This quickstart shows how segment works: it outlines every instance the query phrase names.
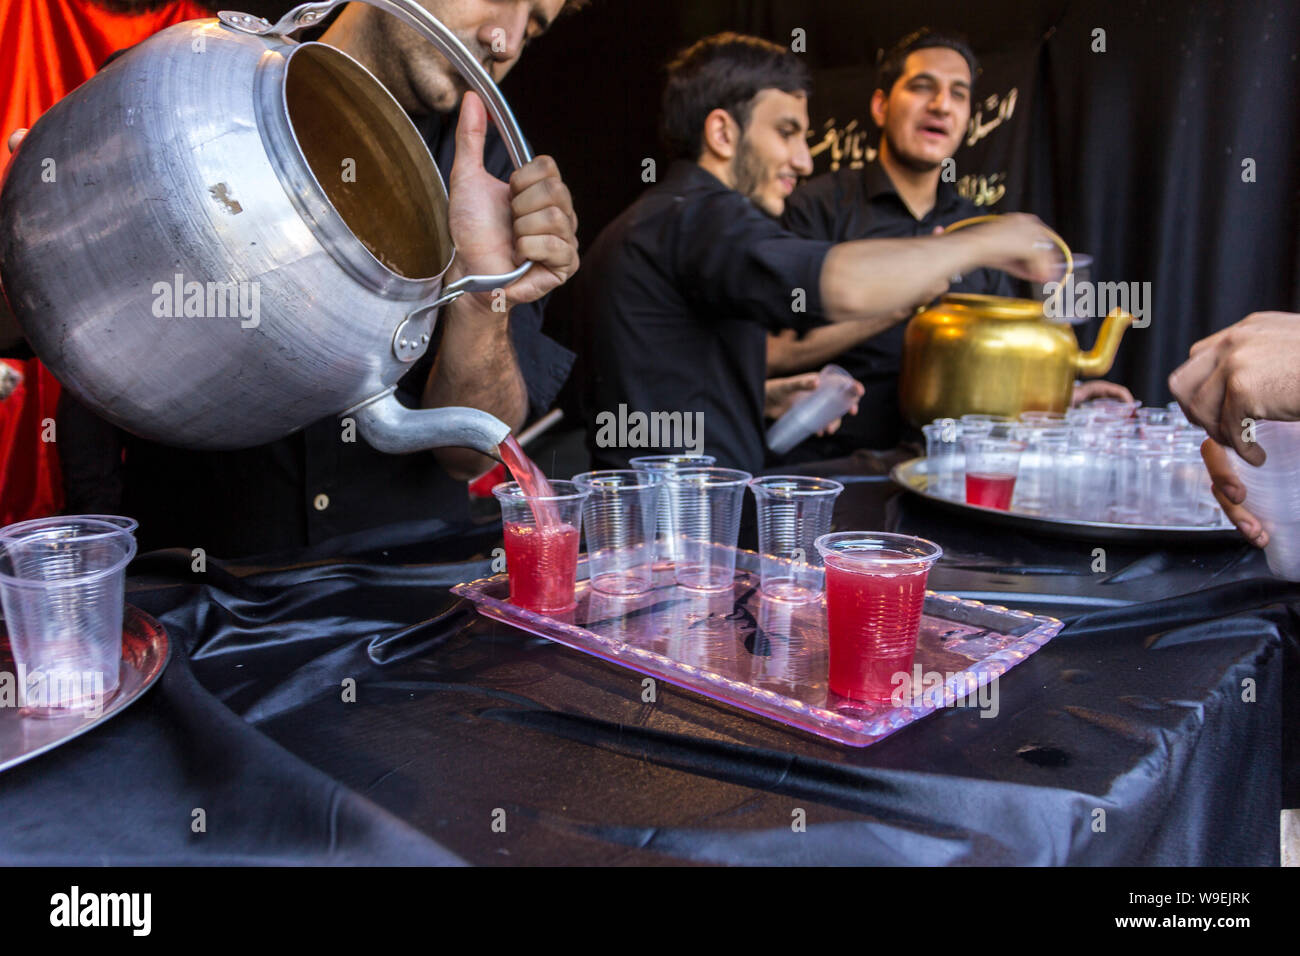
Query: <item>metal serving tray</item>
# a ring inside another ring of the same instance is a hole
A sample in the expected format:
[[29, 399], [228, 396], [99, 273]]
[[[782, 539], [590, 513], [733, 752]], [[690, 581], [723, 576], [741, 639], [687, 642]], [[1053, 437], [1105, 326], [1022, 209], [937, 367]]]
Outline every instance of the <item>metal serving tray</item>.
[[[145, 692], [157, 679], [170, 659], [171, 647], [165, 631], [151, 616], [128, 604], [124, 610], [122, 659], [119, 688], [96, 716], [73, 715], [56, 717], [35, 716], [16, 706], [0, 706], [0, 772], [52, 749], [99, 726], [122, 711]], [[6, 632], [0, 631], [0, 673], [15, 678], [16, 670]]]
[[510, 605], [506, 573], [458, 585], [451, 591], [474, 602], [483, 615], [724, 703], [850, 746], [865, 747], [944, 706], [989, 704], [991, 682], [1054, 638], [1064, 624], [1056, 619], [928, 591], [915, 660], [922, 679], [898, 703], [864, 704], [834, 695], [827, 688], [827, 638], [824, 600], [798, 605], [761, 596], [758, 586], [758, 554], [739, 550], [735, 577], [731, 591], [699, 592], [676, 586], [671, 569], [657, 571], [655, 588], [635, 597], [613, 597], [593, 591], [586, 580], [586, 557], [579, 562], [576, 609], [559, 615], [545, 615]]
[[1240, 536], [1230, 524], [1214, 527], [1201, 526], [1125, 524], [1054, 517], [988, 508], [939, 496], [929, 491], [925, 457], [919, 457], [900, 463], [891, 470], [890, 478], [904, 489], [947, 509], [1018, 529], [1067, 537], [1110, 542], [1207, 542], [1241, 542]]

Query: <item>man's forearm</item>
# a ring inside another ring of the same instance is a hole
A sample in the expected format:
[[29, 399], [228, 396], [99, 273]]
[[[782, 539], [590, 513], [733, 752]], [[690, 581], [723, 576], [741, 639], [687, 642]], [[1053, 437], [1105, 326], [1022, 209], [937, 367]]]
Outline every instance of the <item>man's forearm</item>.
[[826, 317], [834, 322], [852, 322], [872, 319], [883, 322], [881, 330], [907, 316], [918, 304], [926, 302], [946, 291], [952, 278], [980, 265], [980, 249], [975, 235], [958, 234], [919, 238], [852, 241], [834, 246], [826, 256], [820, 278], [822, 298]]
[[882, 316], [875, 318], [840, 322], [814, 328], [802, 337], [768, 336], [767, 367], [769, 376], [790, 375], [816, 370], [838, 357], [846, 350], [888, 329], [898, 321], [913, 314], [910, 308], [894, 316]]
[[[440, 319], [443, 324], [441, 341], [423, 396], [423, 407], [465, 406], [479, 409], [497, 417], [516, 431], [522, 426], [528, 411], [527, 391], [509, 335], [508, 316], [485, 307], [473, 296], [465, 296], [445, 308]], [[433, 450], [443, 467], [456, 479], [469, 479], [490, 467], [493, 461], [478, 453], [464, 448], [442, 448]]]

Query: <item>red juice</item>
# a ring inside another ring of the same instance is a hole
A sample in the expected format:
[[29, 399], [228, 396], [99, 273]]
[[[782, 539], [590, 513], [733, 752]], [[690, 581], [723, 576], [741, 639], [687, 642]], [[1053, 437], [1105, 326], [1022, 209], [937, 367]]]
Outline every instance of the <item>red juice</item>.
[[976, 474], [966, 473], [966, 501], [970, 504], [1002, 510], [1009, 510], [1013, 495], [1017, 475], [993, 474]]
[[536, 526], [507, 522], [504, 526], [504, 538], [511, 602], [526, 609], [543, 612], [556, 612], [571, 609], [575, 604], [575, 584], [579, 545], [578, 529], [568, 524]]
[[[898, 564], [883, 569], [855, 559], [828, 555], [825, 560], [825, 578], [829, 647], [829, 685], [832, 692], [857, 700], [887, 702], [899, 686], [895, 674], [911, 674], [930, 564]], [[913, 556], [901, 552], [881, 549], [872, 553], [872, 558], [899, 561]]]
[[[554, 496], [554, 491], [549, 481], [539, 467], [527, 456], [513, 435], [509, 435], [498, 446], [502, 461], [518, 483], [524, 496], [531, 498], [545, 498]], [[557, 508], [554, 503], [542, 500], [529, 500], [529, 506], [539, 527], [557, 526], [560, 522]]]

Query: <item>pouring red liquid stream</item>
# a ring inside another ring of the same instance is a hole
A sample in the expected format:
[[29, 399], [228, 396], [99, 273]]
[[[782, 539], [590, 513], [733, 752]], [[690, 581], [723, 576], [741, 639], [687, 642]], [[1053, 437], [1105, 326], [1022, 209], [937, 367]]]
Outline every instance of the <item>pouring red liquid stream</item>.
[[524, 452], [512, 434], [497, 447], [502, 459], [526, 496], [537, 527], [513, 523], [506, 523], [504, 537], [512, 603], [535, 611], [552, 612], [565, 610], [573, 606], [576, 569], [579, 548], [578, 531], [573, 525], [562, 523], [555, 503], [544, 499], [554, 496], [554, 489], [542, 471]]

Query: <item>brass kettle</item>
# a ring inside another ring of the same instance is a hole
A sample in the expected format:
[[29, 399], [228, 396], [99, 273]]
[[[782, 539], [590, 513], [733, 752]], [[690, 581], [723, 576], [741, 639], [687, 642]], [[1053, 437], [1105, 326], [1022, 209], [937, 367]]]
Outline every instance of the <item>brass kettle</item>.
[[[1071, 325], [1047, 320], [1042, 302], [1011, 297], [950, 293], [911, 319], [905, 331], [899, 402], [904, 416], [916, 427], [937, 419], [975, 413], [1015, 416], [1027, 410], [1062, 411], [1069, 407], [1075, 378], [1102, 376], [1111, 369], [1122, 336], [1134, 317], [1117, 308], [1107, 316], [1092, 350], [1081, 351]], [[1072, 256], [1062, 240], [1052, 234], [1065, 255], [1067, 277], [1072, 269]], [[986, 215], [954, 224], [951, 230], [993, 218]]]

